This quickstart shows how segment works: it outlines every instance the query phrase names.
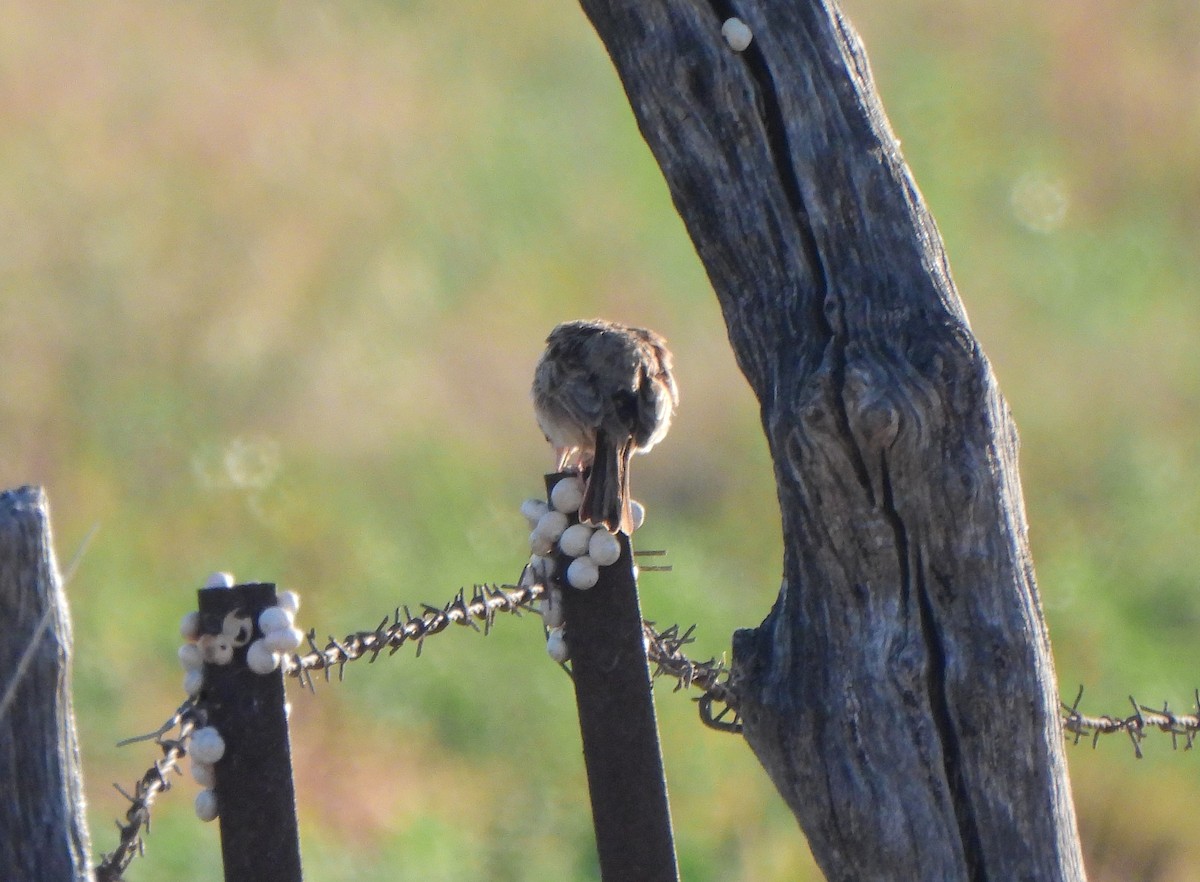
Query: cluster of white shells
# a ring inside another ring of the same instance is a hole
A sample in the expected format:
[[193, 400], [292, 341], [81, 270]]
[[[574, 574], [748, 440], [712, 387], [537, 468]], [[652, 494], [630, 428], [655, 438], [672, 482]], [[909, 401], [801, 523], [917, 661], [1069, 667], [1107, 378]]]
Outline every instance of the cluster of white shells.
[[[549, 503], [536, 499], [525, 500], [520, 509], [532, 528], [529, 540], [532, 557], [522, 577], [522, 585], [541, 584], [546, 588], [541, 601], [541, 612], [547, 631], [547, 653], [560, 664], [570, 657], [564, 633], [562, 592], [554, 580], [556, 549], [571, 560], [564, 574], [566, 585], [579, 590], [591, 589], [599, 581], [599, 567], [614, 564], [620, 558], [620, 545], [616, 536], [607, 530], [571, 520], [579, 511], [583, 498], [584, 486], [580, 477], [570, 476], [559, 480], [551, 490]], [[631, 502], [634, 530], [644, 521], [644, 509], [638, 502]]]
[[[185, 671], [184, 687], [189, 697], [198, 695], [203, 685], [204, 664], [225, 665], [232, 661], [234, 650], [250, 642], [247, 652], [247, 666], [256, 673], [267, 674], [277, 669], [302, 643], [305, 634], [294, 625], [295, 615], [299, 608], [299, 596], [292, 590], [277, 593], [277, 605], [266, 609], [258, 617], [258, 628], [264, 636], [250, 643], [254, 628], [251, 618], [231, 612], [225, 617], [220, 634], [200, 634], [200, 615], [195, 610], [186, 614], [180, 624], [180, 633], [186, 642], [179, 649], [179, 660]], [[202, 788], [195, 801], [195, 812], [202, 821], [210, 821], [218, 817], [217, 802], [214, 790], [214, 765], [224, 754], [225, 744], [216, 728], [210, 726], [197, 729], [192, 733], [188, 750], [193, 777]], [[205, 588], [230, 588], [235, 584], [232, 574], [222, 572], [212, 574], [206, 582]]]

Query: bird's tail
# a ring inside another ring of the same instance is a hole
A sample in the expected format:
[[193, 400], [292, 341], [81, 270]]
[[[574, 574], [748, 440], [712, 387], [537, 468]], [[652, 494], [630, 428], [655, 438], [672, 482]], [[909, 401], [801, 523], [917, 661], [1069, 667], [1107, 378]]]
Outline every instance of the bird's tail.
[[629, 463], [632, 452], [631, 439], [625, 438], [622, 443], [615, 444], [601, 428], [596, 435], [595, 457], [588, 478], [580, 511], [580, 521], [603, 527], [613, 532], [632, 533], [632, 517], [629, 488]]

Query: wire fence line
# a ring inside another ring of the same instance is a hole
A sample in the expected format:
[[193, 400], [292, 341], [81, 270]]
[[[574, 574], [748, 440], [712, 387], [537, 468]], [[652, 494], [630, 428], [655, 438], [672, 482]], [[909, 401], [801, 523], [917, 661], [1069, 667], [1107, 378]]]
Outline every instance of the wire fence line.
[[[283, 666], [285, 674], [315, 692], [315, 672], [323, 672], [328, 683], [335, 669], [339, 680], [343, 678], [346, 665], [364, 659], [373, 664], [381, 655], [392, 656], [408, 643], [415, 643], [418, 658], [425, 640], [454, 626], [468, 627], [487, 635], [500, 614], [540, 613], [536, 605], [546, 592], [544, 585], [480, 584], [460, 591], [442, 607], [421, 604], [419, 613], [402, 604], [373, 629], [357, 631], [339, 639], [330, 635], [322, 646], [314, 628], [307, 633], [308, 651], [287, 654]], [[117, 821], [119, 836], [117, 848], [103, 856], [95, 871], [98, 882], [118, 882], [134, 857], [144, 852], [143, 834], [149, 830], [151, 807], [161, 793], [172, 788], [172, 776], [184, 774], [178, 762], [187, 755], [192, 732], [205, 725], [205, 711], [196, 698], [188, 698], [156, 731], [122, 741], [120, 745], [153, 740], [163, 755], [151, 765], [130, 791], [114, 783], [114, 787], [131, 803], [122, 820]], [[695, 625], [684, 630], [675, 624], [659, 630], [652, 621], [643, 623], [645, 646], [654, 677], [674, 680], [673, 692], [700, 691], [696, 698], [701, 722], [716, 730], [734, 734], [742, 732], [738, 696], [723, 660], [694, 661], [683, 650], [694, 641]], [[1124, 716], [1086, 714], [1079, 707], [1084, 692], [1081, 686], [1072, 704], [1062, 703], [1063, 732], [1076, 743], [1090, 737], [1094, 748], [1102, 736], [1123, 733], [1129, 737], [1137, 757], [1142, 758], [1141, 743], [1152, 730], [1170, 734], [1173, 748], [1192, 749], [1200, 729], [1200, 714], [1176, 714], [1165, 704], [1157, 710], [1130, 699], [1132, 713]], [[1194, 690], [1195, 705], [1200, 710], [1200, 690]]]
[[[308, 651], [287, 654], [283, 664], [285, 674], [315, 692], [315, 672], [323, 672], [328, 683], [336, 669], [338, 679], [343, 679], [346, 665], [364, 659], [373, 664], [380, 656], [391, 657], [407, 643], [415, 643], [418, 657], [426, 639], [455, 626], [467, 627], [487, 635], [499, 614], [541, 614], [536, 605], [547, 590], [540, 583], [526, 586], [479, 584], [469, 591], [462, 589], [443, 607], [422, 604], [418, 613], [403, 605], [381, 620], [375, 629], [357, 631], [339, 639], [330, 635], [322, 646], [314, 628], [307, 633]], [[188, 753], [192, 733], [206, 724], [206, 713], [197, 698], [189, 698], [155, 731], [121, 741], [120, 745], [153, 741], [163, 753], [134, 785], [132, 792], [114, 783], [114, 787], [131, 803], [122, 820], [117, 820], [119, 838], [117, 848], [103, 856], [96, 868], [97, 882], [118, 882], [134, 858], [144, 852], [144, 834], [150, 830], [151, 808], [160, 794], [171, 788], [174, 776], [184, 774], [180, 762]], [[703, 662], [692, 661], [681, 650], [694, 640], [694, 626], [683, 630], [674, 625], [660, 631], [651, 622], [643, 623], [648, 658], [655, 677], [670, 677], [676, 681], [674, 691], [702, 690], [698, 700], [701, 720], [718, 731], [739, 732], [735, 696], [729, 686], [727, 666], [715, 659]], [[713, 710], [714, 703], [722, 706], [720, 712]]]

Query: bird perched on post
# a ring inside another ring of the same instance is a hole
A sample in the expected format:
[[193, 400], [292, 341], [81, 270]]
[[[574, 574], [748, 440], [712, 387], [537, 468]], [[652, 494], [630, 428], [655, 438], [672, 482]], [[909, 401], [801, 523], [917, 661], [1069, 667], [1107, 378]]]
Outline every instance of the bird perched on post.
[[629, 466], [632, 453], [648, 451], [666, 435], [679, 395], [672, 373], [672, 356], [660, 335], [652, 331], [600, 320], [566, 322], [557, 326], [547, 338], [547, 349], [537, 364], [532, 390], [536, 418], [544, 434], [555, 450], [557, 470], [589, 468], [579, 520], [628, 533], [633, 529], [629, 489]]

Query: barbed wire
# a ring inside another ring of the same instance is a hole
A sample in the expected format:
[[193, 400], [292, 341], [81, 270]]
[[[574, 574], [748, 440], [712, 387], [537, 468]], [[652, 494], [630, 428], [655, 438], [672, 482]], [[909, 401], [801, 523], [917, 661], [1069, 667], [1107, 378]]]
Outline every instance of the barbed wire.
[[[399, 606], [374, 629], [358, 631], [339, 639], [330, 636], [324, 646], [318, 646], [315, 629], [308, 631], [309, 652], [285, 656], [284, 672], [311, 690], [315, 689], [313, 672], [324, 671], [327, 683], [336, 667], [340, 681], [346, 664], [365, 658], [372, 664], [385, 650], [389, 656], [414, 640], [419, 657], [425, 639], [457, 625], [489, 634], [497, 614], [541, 613], [534, 605], [547, 591], [541, 584], [518, 586], [480, 583], [471, 590], [461, 589], [443, 608], [422, 604], [421, 612], [414, 615], [408, 606]], [[144, 852], [143, 832], [150, 832], [150, 809], [160, 793], [172, 788], [171, 774], [183, 775], [178, 762], [187, 755], [192, 731], [204, 725], [204, 711], [195, 698], [189, 698], [154, 732], [121, 741], [120, 745], [153, 740], [164, 753], [137, 781], [132, 794], [114, 782], [114, 787], [131, 803], [123, 821], [116, 821], [120, 834], [117, 849], [103, 856], [96, 869], [96, 882], [119, 882], [134, 857]], [[682, 650], [694, 641], [695, 625], [683, 630], [676, 624], [661, 630], [647, 620], [642, 624], [648, 661], [653, 665], [652, 678], [669, 677], [675, 681], [674, 692], [698, 689], [699, 718], [706, 726], [729, 734], [742, 732], [737, 690], [730, 680], [730, 671], [723, 659], [693, 660]], [[1142, 758], [1140, 743], [1152, 729], [1171, 734], [1173, 748], [1191, 749], [1200, 733], [1200, 714], [1175, 714], [1165, 702], [1161, 710], [1143, 705], [1130, 696], [1132, 714], [1124, 717], [1085, 714], [1078, 709], [1084, 692], [1081, 686], [1072, 704], [1062, 703], [1063, 729], [1077, 743], [1090, 736], [1094, 748], [1101, 736], [1124, 732], [1130, 739], [1137, 757]], [[1195, 691], [1196, 706], [1200, 709], [1200, 689]]]
[[416, 652], [419, 657], [425, 639], [454, 625], [467, 626], [486, 634], [490, 631], [497, 613], [504, 612], [519, 616], [524, 611], [537, 613], [532, 604], [543, 595], [545, 588], [538, 584], [523, 586], [481, 584], [475, 586], [468, 601], [465, 589], [460, 589], [454, 599], [441, 608], [423, 604], [421, 614], [414, 616], [407, 605], [397, 607], [393, 614], [384, 618], [374, 630], [359, 631], [338, 640], [331, 635], [324, 647], [318, 646], [315, 628], [308, 632], [309, 652], [290, 654], [285, 661], [285, 673], [297, 679], [308, 688], [313, 689], [312, 672], [324, 670], [326, 682], [330, 681], [330, 671], [336, 667], [341, 680], [346, 664], [364, 657], [372, 664], [385, 649], [392, 656], [407, 642], [416, 641]]
[[[1150, 730], [1157, 730], [1171, 735], [1173, 749], [1179, 749], [1179, 741], [1182, 736], [1184, 750], [1191, 750], [1200, 730], [1200, 714], [1175, 714], [1165, 701], [1161, 710], [1138, 703], [1131, 694], [1129, 698], [1133, 713], [1125, 717], [1116, 717], [1108, 715], [1092, 716], [1078, 711], [1084, 690], [1081, 685], [1072, 704], [1061, 703], [1065, 731], [1074, 735], [1073, 743], [1078, 744], [1084, 737], [1091, 737], [1094, 749], [1101, 736], [1124, 732], [1130, 737], [1137, 759], [1143, 757], [1140, 744]], [[1200, 710], [1200, 688], [1194, 691], [1196, 706]]]
[[[331, 635], [324, 646], [318, 646], [315, 629], [308, 631], [309, 652], [288, 654], [284, 662], [284, 672], [310, 690], [315, 690], [313, 671], [324, 671], [327, 683], [336, 667], [340, 681], [346, 664], [365, 658], [371, 664], [385, 651], [391, 656], [406, 644], [415, 641], [419, 657], [425, 639], [458, 624], [488, 634], [498, 613], [540, 613], [534, 605], [547, 590], [540, 583], [526, 586], [483, 584], [474, 586], [469, 596], [463, 588], [443, 608], [423, 604], [421, 613], [414, 615], [408, 606], [400, 606], [374, 629], [354, 632], [338, 640]], [[96, 882], [120, 882], [132, 859], [144, 852], [143, 832], [150, 832], [150, 809], [158, 794], [172, 788], [171, 773], [183, 775], [178, 762], [187, 755], [192, 732], [204, 724], [205, 713], [196, 698], [189, 698], [155, 731], [121, 741], [118, 746], [152, 740], [163, 750], [163, 757], [150, 766], [135, 785], [133, 795], [116, 783], [112, 786], [131, 802], [124, 821], [116, 821], [120, 834], [118, 848], [103, 856], [96, 869]], [[728, 682], [728, 671], [722, 661], [693, 662], [680, 650], [694, 640], [695, 625], [681, 632], [676, 624], [659, 632], [651, 622], [643, 622], [648, 660], [656, 666], [652, 676], [668, 676], [677, 680], [673, 692], [695, 687], [705, 691], [698, 699], [702, 722], [721, 731], [740, 732], [740, 722], [736, 713], [736, 697]], [[725, 705], [719, 713], [713, 713], [713, 702]]]
[[[729, 733], [740, 733], [742, 729], [736, 694], [729, 682], [729, 672], [723, 661], [713, 658], [703, 662], [695, 662], [682, 653], [682, 647], [693, 642], [694, 625], [680, 633], [679, 625], [673, 625], [660, 632], [656, 630], [653, 623], [644, 621], [643, 626], [647, 649], [647, 658], [656, 666], [651, 677], [666, 675], [677, 680], [673, 691], [686, 690], [694, 686], [704, 691], [698, 699], [701, 722], [710, 728]], [[712, 709], [714, 702], [725, 706], [716, 712]]]
[[[144, 854], [143, 828], [148, 833], [150, 828], [150, 808], [160, 793], [170, 789], [172, 785], [169, 775], [173, 773], [183, 775], [178, 763], [187, 752], [192, 732], [204, 724], [204, 713], [194, 698], [188, 698], [159, 729], [151, 733], [122, 741], [118, 746], [153, 739], [163, 752], [163, 757], [150, 766], [136, 784], [132, 795], [118, 784], [112, 786], [130, 802], [124, 822], [116, 821], [120, 834], [117, 848], [112, 852], [104, 855], [96, 868], [95, 875], [97, 882], [119, 882], [134, 856]], [[178, 728], [176, 737], [168, 737], [168, 733]]]
[[[523, 586], [484, 584], [474, 586], [469, 596], [463, 588], [443, 608], [423, 604], [421, 613], [414, 615], [407, 606], [399, 607], [373, 630], [358, 631], [339, 639], [330, 636], [324, 647], [317, 644], [315, 628], [307, 633], [310, 651], [285, 657], [284, 672], [314, 690], [313, 671], [324, 671], [327, 683], [335, 667], [341, 681], [346, 664], [365, 658], [372, 664], [385, 650], [389, 656], [414, 640], [419, 657], [425, 639], [458, 624], [488, 634], [498, 614], [540, 613], [534, 605], [547, 589], [539, 584]], [[150, 829], [150, 810], [158, 795], [172, 787], [171, 774], [183, 774], [178, 762], [187, 755], [192, 732], [204, 724], [204, 711], [195, 698], [189, 698], [154, 732], [121, 741], [120, 745], [153, 740], [164, 753], [137, 781], [132, 794], [117, 784], [112, 785], [131, 803], [123, 821], [116, 822], [120, 833], [117, 849], [103, 857], [96, 869], [96, 882], [119, 882], [134, 857], [144, 853], [143, 835]], [[729, 734], [742, 732], [738, 696], [724, 660], [694, 661], [682, 650], [694, 641], [695, 625], [683, 630], [676, 624], [659, 631], [651, 621], [642, 622], [645, 644], [653, 678], [669, 677], [676, 681], [672, 691], [700, 690], [698, 715], [706, 726]], [[1129, 736], [1137, 758], [1144, 756], [1139, 745], [1151, 729], [1171, 734], [1173, 748], [1192, 749], [1200, 730], [1200, 714], [1175, 714], [1165, 702], [1161, 710], [1141, 705], [1130, 695], [1132, 714], [1124, 717], [1087, 715], [1078, 709], [1084, 692], [1081, 686], [1072, 704], [1062, 703], [1063, 732], [1074, 736], [1073, 744], [1089, 736], [1095, 748], [1101, 736], [1123, 732]], [[1200, 709], [1200, 690], [1195, 691], [1196, 706]]]

